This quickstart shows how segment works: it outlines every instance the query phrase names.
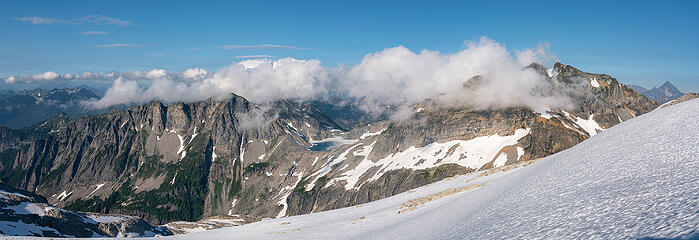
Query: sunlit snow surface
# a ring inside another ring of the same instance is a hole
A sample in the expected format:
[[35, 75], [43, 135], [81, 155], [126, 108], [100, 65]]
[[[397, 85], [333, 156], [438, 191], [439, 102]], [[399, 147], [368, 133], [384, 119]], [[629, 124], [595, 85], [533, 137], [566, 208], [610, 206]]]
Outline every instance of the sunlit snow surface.
[[[636, 238], [643, 237], [666, 238], [697, 238], [699, 191], [698, 175], [699, 163], [699, 99], [649, 113], [619, 124], [569, 149], [526, 166], [480, 178], [477, 173], [439, 182], [388, 198], [356, 207], [264, 221], [246, 225], [174, 237], [189, 239], [447, 239], [552, 238]], [[402, 203], [450, 188], [462, 187], [485, 182], [485, 186], [432, 201], [413, 211], [397, 214]]]

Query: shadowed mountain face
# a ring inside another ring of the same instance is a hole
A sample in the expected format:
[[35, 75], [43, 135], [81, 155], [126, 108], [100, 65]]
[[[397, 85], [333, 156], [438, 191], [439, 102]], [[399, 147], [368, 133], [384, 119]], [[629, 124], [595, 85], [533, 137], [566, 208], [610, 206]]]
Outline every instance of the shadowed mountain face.
[[668, 81], [667, 81], [659, 87], [655, 87], [649, 90], [640, 86], [634, 85], [630, 85], [630, 87], [639, 92], [650, 99], [655, 101], [660, 104], [663, 104], [676, 99], [684, 95], [684, 94]]
[[[240, 214], [255, 218], [287, 216], [351, 206], [383, 198], [457, 174], [540, 158], [568, 148], [610, 127], [656, 108], [656, 104], [607, 75], [586, 73], [558, 62], [551, 70], [539, 65], [529, 66], [550, 82], [551, 88], [541, 91], [565, 93], [575, 105], [568, 109], [547, 109], [534, 111], [526, 107], [480, 110], [463, 107], [443, 108], [427, 101], [413, 106], [414, 116], [408, 120], [397, 122], [364, 116], [351, 105], [347, 108], [322, 104], [327, 115], [313, 104], [306, 102], [281, 101], [266, 105], [257, 105], [233, 94], [227, 99], [212, 99], [194, 103], [165, 105], [156, 102], [119, 111], [73, 119], [61, 115], [24, 130], [0, 128], [0, 180], [14, 187], [45, 196], [49, 203], [72, 210], [136, 215], [157, 224], [178, 220], [194, 221], [211, 216]], [[479, 84], [464, 84], [476, 89]]]
[[15, 189], [3, 183], [0, 183], [0, 229], [0, 234], [7, 236], [69, 237], [152, 237], [158, 235], [173, 235], [170, 231], [163, 227], [155, 227], [139, 218], [127, 216], [92, 213], [79, 213], [53, 207], [42, 197], [29, 192]]
[[74, 117], [82, 116], [88, 112], [79, 102], [100, 97], [93, 92], [85, 88], [67, 88], [48, 90], [42, 89], [26, 90], [15, 93], [11, 91], [0, 96], [0, 126], [4, 126], [12, 128], [23, 128], [46, 120], [61, 113], [65, 113], [69, 116]]

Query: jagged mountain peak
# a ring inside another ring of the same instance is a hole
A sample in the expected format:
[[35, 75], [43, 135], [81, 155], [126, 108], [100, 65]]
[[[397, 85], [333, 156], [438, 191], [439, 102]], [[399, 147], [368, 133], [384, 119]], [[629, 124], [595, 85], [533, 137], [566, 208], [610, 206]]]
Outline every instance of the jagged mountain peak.
[[644, 95], [650, 99], [655, 101], [659, 103], [659, 104], [663, 104], [681, 97], [681, 96], [685, 94], [678, 89], [669, 81], [665, 81], [663, 84], [657, 87], [653, 87], [652, 89], [641, 92]]
[[667, 94], [676, 94], [683, 95], [681, 91], [668, 81], [666, 81], [659, 87], [653, 89], [667, 90], [666, 93]]

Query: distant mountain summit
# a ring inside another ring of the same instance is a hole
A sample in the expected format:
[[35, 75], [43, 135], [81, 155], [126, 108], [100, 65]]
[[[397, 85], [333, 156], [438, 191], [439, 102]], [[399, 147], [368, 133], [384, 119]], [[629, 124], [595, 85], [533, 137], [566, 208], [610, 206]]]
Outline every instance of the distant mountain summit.
[[676, 99], [684, 95], [684, 94], [668, 81], [667, 81], [659, 87], [655, 87], [649, 90], [640, 86], [634, 85], [628, 85], [633, 89], [641, 93], [648, 98], [657, 102], [660, 104], [663, 104]]

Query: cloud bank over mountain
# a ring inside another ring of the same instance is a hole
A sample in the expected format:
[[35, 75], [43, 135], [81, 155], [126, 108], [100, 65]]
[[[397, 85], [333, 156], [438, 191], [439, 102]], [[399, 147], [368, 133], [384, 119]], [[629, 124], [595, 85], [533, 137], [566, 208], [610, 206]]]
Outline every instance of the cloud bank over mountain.
[[[317, 59], [300, 60], [292, 58], [270, 59], [251, 59], [234, 63], [215, 72], [199, 68], [192, 68], [180, 73], [174, 73], [159, 69], [121, 73], [86, 73], [75, 75], [66, 74], [62, 75], [54, 72], [22, 77], [15, 76], [4, 79], [6, 83], [82, 79], [114, 81], [101, 99], [86, 103], [87, 107], [99, 109], [121, 104], [137, 104], [155, 100], [167, 102], [194, 101], [235, 93], [257, 103], [266, 103], [281, 99], [308, 100], [324, 99], [330, 96], [353, 99], [361, 102], [361, 108], [365, 111], [374, 113], [384, 111], [388, 106], [403, 110], [428, 98], [443, 106], [468, 105], [477, 108], [499, 108], [513, 106], [526, 106], [537, 108], [566, 105], [568, 100], [563, 97], [539, 95], [535, 90], [546, 86], [545, 77], [525, 67], [532, 63], [550, 63], [556, 58], [548, 49], [548, 45], [542, 44], [536, 48], [511, 51], [493, 40], [483, 37], [477, 42], [467, 42], [463, 50], [453, 53], [444, 53], [428, 50], [416, 52], [402, 46], [384, 49], [383, 51], [366, 54], [359, 64], [352, 66], [324, 67]], [[150, 84], [139, 84], [146, 79]], [[476, 86], [468, 89], [468, 85]]]

